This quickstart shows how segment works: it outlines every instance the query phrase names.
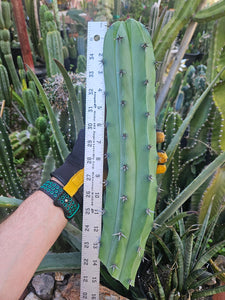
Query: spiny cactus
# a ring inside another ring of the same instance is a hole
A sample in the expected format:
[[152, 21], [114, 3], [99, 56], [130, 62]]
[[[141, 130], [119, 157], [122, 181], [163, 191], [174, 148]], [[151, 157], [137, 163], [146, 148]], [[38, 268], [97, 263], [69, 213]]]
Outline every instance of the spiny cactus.
[[82, 55], [80, 55], [78, 56], [77, 67], [76, 72], [79, 73], [85, 73], [86, 71], [86, 56]]
[[106, 33], [104, 44], [104, 69], [106, 89], [108, 152], [108, 162], [109, 170], [106, 189], [106, 199], [104, 208], [103, 223], [100, 252], [100, 259], [106, 266], [111, 275], [121, 281], [124, 286], [134, 285], [134, 280], [144, 252], [146, 240], [152, 227], [157, 190], [156, 171], [158, 158], [156, 148], [155, 118], [154, 113], [155, 75], [154, 56], [150, 36], [147, 30], [139, 23], [129, 18], [126, 22], [115, 22]]
[[10, 85], [9, 76], [8, 78], [8, 73], [4, 65], [3, 66], [1, 59], [0, 61], [0, 101], [5, 100], [6, 102], [6, 106], [10, 106], [11, 102]]
[[5, 0], [1, 1], [1, 11], [2, 15], [1, 22], [2, 26], [1, 24], [1, 29], [6, 28], [4, 29], [9, 29], [12, 24], [11, 13], [11, 4], [7, 1], [3, 1]]
[[21, 185], [20, 180], [17, 174], [15, 166], [13, 160], [13, 154], [9, 138], [4, 124], [1, 118], [0, 119], [0, 141], [1, 139], [0, 148], [0, 174], [3, 178], [8, 192], [11, 196], [18, 197], [19, 199], [23, 199], [25, 195], [24, 191]]
[[46, 41], [46, 45], [48, 53], [48, 61], [50, 74], [47, 74], [50, 76], [55, 74], [59, 72], [59, 71], [53, 60], [53, 59], [57, 59], [58, 60], [63, 64], [64, 60], [63, 56], [63, 52], [62, 47], [63, 49], [62, 39], [59, 32], [55, 26], [53, 16], [50, 12], [46, 12], [45, 14], [47, 30]]
[[4, 30], [0, 30], [0, 45], [1, 51], [4, 57], [8, 71], [10, 75], [12, 82], [17, 93], [21, 95], [21, 83], [17, 74], [15, 66], [13, 60], [11, 52], [10, 39], [10, 34], [8, 29], [2, 29]]
[[36, 120], [39, 116], [39, 110], [36, 101], [35, 95], [31, 89], [25, 89], [22, 94], [22, 96], [26, 113], [26, 116], [28, 120], [31, 124], [35, 126], [35, 122]]
[[152, 38], [153, 36], [157, 25], [159, 14], [159, 5], [158, 3], [154, 3], [151, 8], [150, 11], [149, 26], [148, 24], [149, 28], [149, 32]]
[[36, 127], [38, 131], [37, 136], [37, 143], [39, 156], [40, 156], [44, 161], [47, 154], [48, 154], [50, 143], [50, 139], [49, 135], [50, 135], [48, 128], [48, 123], [45, 117], [41, 116], [37, 118], [35, 122], [35, 127]]
[[13, 152], [14, 157], [17, 158], [24, 157], [28, 152], [31, 149], [30, 144], [31, 146], [30, 136], [30, 132], [27, 130], [23, 130], [19, 132], [19, 131], [12, 132], [9, 136], [10, 141]]
[[17, 56], [18, 74], [19, 72], [20, 79], [22, 83], [22, 90], [23, 90], [27, 89], [26, 74], [26, 72], [24, 66], [23, 61], [21, 56]]

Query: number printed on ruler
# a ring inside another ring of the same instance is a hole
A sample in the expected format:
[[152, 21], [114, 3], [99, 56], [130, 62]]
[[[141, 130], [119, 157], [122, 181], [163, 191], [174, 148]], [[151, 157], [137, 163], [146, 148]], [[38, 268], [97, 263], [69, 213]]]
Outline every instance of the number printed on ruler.
[[86, 90], [86, 107], [85, 142], [85, 155], [84, 178], [83, 214], [82, 239], [81, 273], [80, 294], [80, 299], [84, 299], [99, 300], [100, 262], [98, 258], [101, 232], [102, 204], [103, 163], [104, 147], [104, 134], [105, 100], [105, 90], [103, 68], [103, 47], [104, 37], [107, 30], [107, 22], [88, 22], [87, 50], [87, 67]]

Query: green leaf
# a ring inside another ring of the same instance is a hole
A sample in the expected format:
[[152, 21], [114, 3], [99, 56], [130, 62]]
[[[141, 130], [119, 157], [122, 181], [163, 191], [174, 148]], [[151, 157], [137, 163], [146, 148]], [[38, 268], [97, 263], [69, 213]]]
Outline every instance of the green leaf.
[[40, 93], [44, 104], [47, 111], [50, 122], [50, 124], [55, 140], [61, 156], [62, 160], [64, 161], [67, 156], [68, 156], [69, 152], [63, 136], [61, 131], [54, 113], [52, 108], [50, 104], [46, 94], [40, 82], [35, 74], [32, 70], [27, 64], [26, 66]]
[[225, 244], [225, 240], [222, 241], [213, 246], [207, 251], [206, 250], [205, 254], [200, 257], [195, 265], [194, 270], [196, 270], [202, 268], [202, 266], [204, 266], [214, 255], [218, 253], [218, 251], [222, 249], [223, 248]]
[[192, 299], [200, 299], [200, 298], [209, 296], [224, 292], [225, 292], [225, 285], [223, 286], [219, 286], [212, 289], [204, 290], [206, 291], [194, 292], [192, 295]]
[[19, 199], [6, 197], [2, 196], [0, 196], [0, 207], [9, 208], [18, 207], [23, 201]]
[[67, 87], [69, 94], [69, 100], [72, 111], [72, 115], [74, 119], [75, 126], [74, 130], [76, 131], [76, 137], [77, 137], [80, 130], [84, 128], [84, 125], [82, 116], [78, 102], [76, 96], [75, 90], [71, 80], [65, 68], [64, 67], [58, 60], [54, 59], [54, 60], [60, 71], [63, 77]]
[[180, 237], [174, 228], [173, 229], [173, 236], [175, 247], [174, 252], [176, 252], [177, 269], [178, 279], [178, 287], [179, 291], [181, 291], [183, 287], [184, 281], [184, 255], [183, 257], [184, 252], [183, 245], [182, 241]]
[[[207, 228], [212, 205], [210, 205], [210, 206], [207, 213], [203, 223], [200, 230], [197, 235], [197, 240], [196, 240], [192, 255], [192, 266], [194, 265], [198, 256], [201, 256], [203, 249], [201, 249], [202, 242], [204, 238], [205, 233]], [[200, 252], [201, 250], [201, 254]]]
[[82, 233], [77, 227], [68, 222], [66, 226], [63, 231], [64, 233], [63, 235], [67, 240], [70, 244], [70, 245], [74, 247], [78, 250], [81, 251], [81, 247]]
[[194, 234], [192, 234], [186, 239], [185, 243], [184, 256], [184, 286], [186, 281], [186, 280], [188, 277], [190, 270], [191, 261], [192, 253], [193, 246]]
[[36, 271], [36, 273], [47, 272], [52, 272], [57, 271], [73, 273], [74, 272], [80, 272], [81, 264], [81, 253], [79, 252], [72, 252], [68, 253], [48, 253], [44, 258]]

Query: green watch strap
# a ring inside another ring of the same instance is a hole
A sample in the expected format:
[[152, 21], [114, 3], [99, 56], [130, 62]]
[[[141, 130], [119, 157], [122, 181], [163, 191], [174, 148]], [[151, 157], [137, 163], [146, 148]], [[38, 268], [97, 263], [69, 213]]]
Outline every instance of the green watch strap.
[[62, 208], [64, 213], [65, 217], [69, 220], [75, 215], [79, 208], [79, 203], [75, 203], [75, 202], [71, 196], [65, 191], [64, 190], [62, 186], [53, 180], [48, 180], [38, 189], [42, 191], [46, 194], [52, 199], [55, 206], [60, 207]]

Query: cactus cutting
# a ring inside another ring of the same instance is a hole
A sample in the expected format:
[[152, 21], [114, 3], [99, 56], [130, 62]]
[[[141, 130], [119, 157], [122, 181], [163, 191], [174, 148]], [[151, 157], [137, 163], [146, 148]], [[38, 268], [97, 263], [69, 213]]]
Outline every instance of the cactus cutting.
[[100, 250], [100, 258], [112, 276], [117, 279], [127, 288], [134, 285], [135, 277], [143, 255], [147, 238], [152, 228], [157, 191], [157, 183], [156, 176], [158, 160], [156, 145], [155, 100], [155, 60], [150, 35], [142, 24], [132, 19], [126, 21], [114, 23], [108, 30], [105, 37], [103, 54], [104, 58], [104, 68], [107, 115], [106, 119], [108, 144], [107, 154], [108, 166], [108, 172], [103, 220], [103, 227]]

